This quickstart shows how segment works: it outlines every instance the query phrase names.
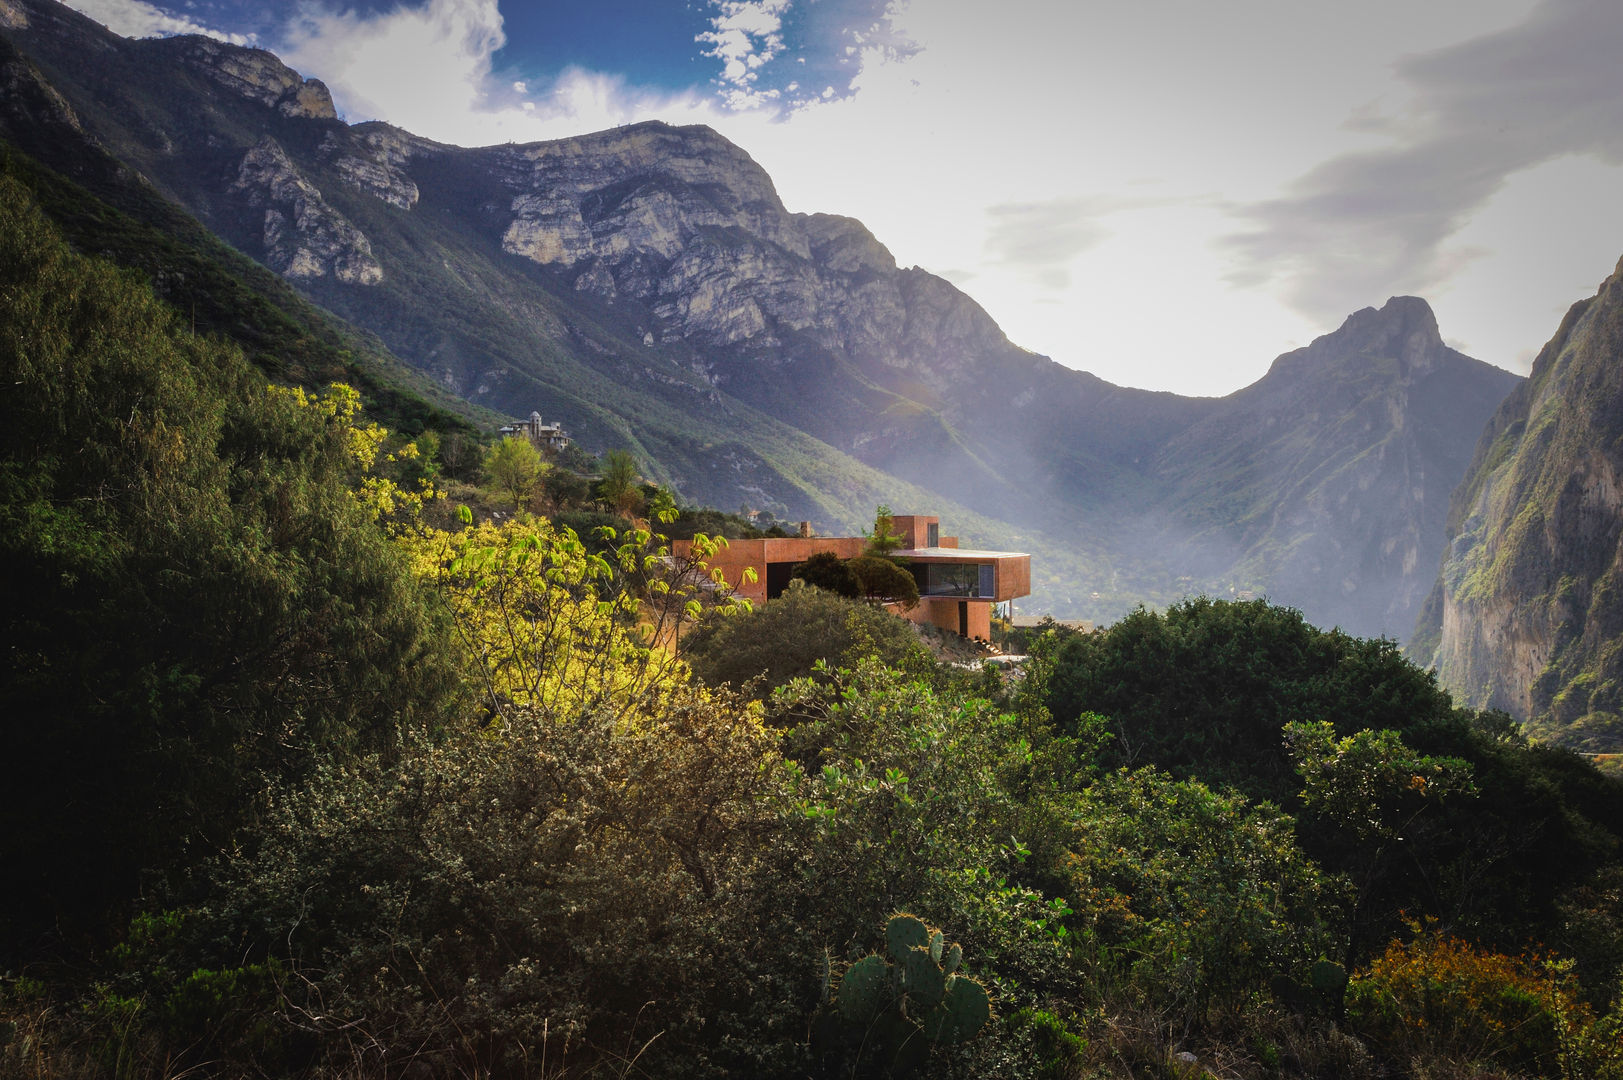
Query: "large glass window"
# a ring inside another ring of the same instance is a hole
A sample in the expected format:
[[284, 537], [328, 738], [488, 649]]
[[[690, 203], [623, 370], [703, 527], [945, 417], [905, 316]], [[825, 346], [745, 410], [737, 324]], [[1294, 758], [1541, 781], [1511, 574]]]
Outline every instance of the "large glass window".
[[916, 563], [911, 566], [921, 596], [991, 597], [994, 592], [995, 569], [992, 563], [977, 564], [969, 563]]

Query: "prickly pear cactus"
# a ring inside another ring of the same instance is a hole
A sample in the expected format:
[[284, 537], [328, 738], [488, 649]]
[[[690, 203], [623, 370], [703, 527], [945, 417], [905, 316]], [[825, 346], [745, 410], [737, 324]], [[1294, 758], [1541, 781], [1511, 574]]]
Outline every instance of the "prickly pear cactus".
[[973, 1038], [990, 1019], [990, 1001], [984, 986], [959, 972], [963, 955], [959, 944], [946, 948], [943, 935], [912, 915], [900, 914], [889, 919], [885, 932], [885, 953], [867, 955], [850, 966], [838, 984], [833, 1013], [848, 1048], [860, 1055], [871, 1053], [881, 1057], [891, 1071], [908, 1072], [908, 1065], [920, 1063], [929, 1047], [958, 1043]]
[[870, 1023], [893, 1002], [894, 996], [892, 972], [883, 958], [875, 954], [858, 961], [848, 969], [841, 981], [836, 1004], [842, 1017], [851, 1024], [865, 1025]]
[[887, 924], [885, 934], [887, 949], [893, 958], [900, 955], [907, 949], [917, 947], [928, 948], [931, 938], [931, 931], [923, 921], [911, 915], [899, 914], [892, 917]]

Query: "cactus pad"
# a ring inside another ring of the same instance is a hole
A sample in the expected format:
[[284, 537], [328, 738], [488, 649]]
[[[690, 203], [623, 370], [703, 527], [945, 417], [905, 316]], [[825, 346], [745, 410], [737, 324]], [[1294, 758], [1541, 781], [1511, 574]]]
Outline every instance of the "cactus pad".
[[990, 1001], [986, 990], [977, 982], [966, 977], [956, 976], [950, 980], [944, 998], [938, 1007], [920, 1018], [925, 1036], [933, 1042], [948, 1043], [963, 1042], [975, 1036], [990, 1017]]
[[947, 953], [943, 967], [944, 973], [949, 975], [956, 971], [962, 962], [962, 947], [955, 943]]
[[885, 933], [888, 952], [894, 958], [900, 960], [908, 948], [927, 948], [930, 941], [930, 930], [922, 921], [911, 915], [899, 914], [892, 917], [887, 924]]
[[902, 974], [901, 984], [908, 1000], [907, 1008], [910, 1015], [917, 1016], [940, 1003], [945, 992], [945, 974], [931, 956], [929, 950], [922, 948], [910, 948], [898, 960], [898, 967]]
[[852, 1023], [864, 1026], [870, 1024], [893, 1000], [890, 968], [882, 957], [875, 954], [858, 961], [847, 970], [840, 983], [836, 1005], [842, 1017]]

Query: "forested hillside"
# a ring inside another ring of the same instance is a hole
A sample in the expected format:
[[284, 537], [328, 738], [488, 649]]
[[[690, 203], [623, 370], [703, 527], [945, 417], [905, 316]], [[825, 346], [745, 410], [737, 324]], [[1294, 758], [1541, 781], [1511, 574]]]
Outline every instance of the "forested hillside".
[[[0, 1073], [19, 1076], [412, 1077], [1420, 1077], [1623, 1076], [1623, 786], [1570, 752], [1528, 744], [1500, 714], [1463, 710], [1389, 643], [1322, 631], [1270, 604], [1197, 601], [1131, 616], [1101, 635], [1039, 631], [1024, 681], [937, 665], [859, 602], [796, 588], [797, 619], [745, 607], [661, 556], [662, 497], [636, 525], [582, 537], [517, 505], [499, 521], [443, 505], [432, 441], [378, 427], [352, 390], [278, 387], [227, 341], [200, 337], [137, 273], [73, 250], [15, 177], [0, 176], [0, 530], [5, 580], [0, 711], [8, 752], [0, 766]], [[778, 660], [813, 636], [827, 645], [770, 676], [714, 663], [733, 634]]]

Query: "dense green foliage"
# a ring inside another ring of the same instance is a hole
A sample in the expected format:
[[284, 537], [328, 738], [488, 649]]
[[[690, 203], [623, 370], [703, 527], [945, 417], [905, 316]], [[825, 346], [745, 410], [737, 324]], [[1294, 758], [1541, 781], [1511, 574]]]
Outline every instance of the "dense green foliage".
[[713, 687], [728, 684], [741, 689], [759, 678], [761, 695], [798, 677], [810, 675], [819, 663], [834, 666], [853, 663], [864, 657], [875, 657], [887, 664], [915, 669], [928, 662], [926, 651], [908, 624], [876, 608], [793, 580], [782, 596], [741, 617], [708, 621], [683, 642], [683, 655], [700, 679]]
[[[1534, 925], [1546, 941], [1559, 931], [1561, 898], [1618, 855], [1623, 822], [1618, 786], [1566, 751], [1528, 743], [1501, 714], [1456, 709], [1431, 676], [1404, 660], [1390, 641], [1358, 639], [1308, 626], [1299, 613], [1260, 602], [1197, 600], [1181, 603], [1160, 614], [1140, 610], [1100, 634], [1055, 636], [1041, 654], [1037, 694], [1063, 729], [1097, 713], [1108, 717], [1107, 763], [1154, 766], [1301, 810], [1302, 840], [1322, 866], [1352, 876], [1360, 899], [1348, 910], [1348, 958], [1363, 959], [1401, 926], [1398, 911], [1435, 914], [1505, 947], [1517, 945]], [[1341, 776], [1334, 790], [1318, 770], [1333, 762]], [[1306, 801], [1297, 801], [1305, 769], [1308, 784]]]
[[[69, 252], [11, 182], [0, 178], [0, 372], [8, 382], [0, 460], [0, 532], [7, 592], [0, 827], [8, 887], [1, 902], [0, 1074], [31, 1076], [399, 1077], [1184, 1077], [1198, 1068], [1248, 1080], [1506, 1075], [1616, 1080], [1623, 983], [1623, 788], [1572, 754], [1529, 744], [1499, 715], [1462, 711], [1389, 645], [1316, 630], [1284, 608], [1197, 600], [1090, 635], [1044, 630], [1023, 684], [938, 669], [903, 620], [799, 582], [755, 611], [668, 554], [649, 530], [587, 516], [477, 522], [466, 508], [436, 530], [434, 438], [406, 441], [365, 420], [355, 391], [274, 388], [232, 347], [196, 338], [131, 275]], [[658, 489], [641, 491], [655, 519], [676, 512]]]
[[0, 838], [12, 887], [5, 890], [4, 919], [12, 928], [94, 930], [93, 917], [135, 894], [139, 870], [172, 865], [227, 840], [266, 775], [298, 776], [317, 747], [388, 746], [403, 715], [439, 708], [450, 679], [443, 627], [421, 600], [370, 510], [353, 495], [352, 427], [269, 389], [235, 349], [194, 338], [130, 275], [73, 255], [51, 234], [17, 183], [0, 177], [0, 376], [10, 388], [0, 408], [0, 544], [7, 602], [0, 628], [7, 660], [0, 693], [8, 750], [0, 783]]
[[1391, 729], [1409, 734], [1455, 724], [1452, 703], [1430, 678], [1405, 661], [1392, 641], [1360, 639], [1310, 626], [1298, 612], [1259, 601], [1231, 602], [1200, 598], [1173, 605], [1162, 614], [1139, 609], [1099, 634], [1064, 636], [1046, 658], [1045, 704], [1063, 727], [1087, 711], [1109, 716], [1114, 740], [1109, 760], [1123, 765], [1154, 764], [1179, 776], [1196, 776], [1211, 784], [1232, 784], [1252, 797], [1284, 800], [1297, 789], [1295, 773], [1280, 734], [1286, 723], [1330, 719], [1340, 732]]

